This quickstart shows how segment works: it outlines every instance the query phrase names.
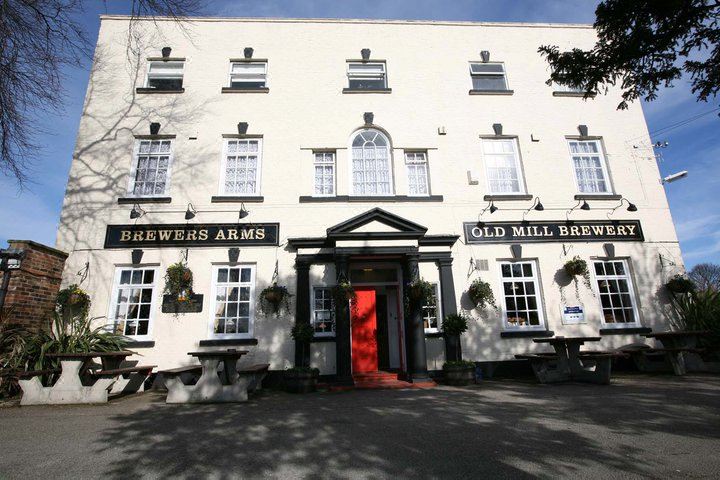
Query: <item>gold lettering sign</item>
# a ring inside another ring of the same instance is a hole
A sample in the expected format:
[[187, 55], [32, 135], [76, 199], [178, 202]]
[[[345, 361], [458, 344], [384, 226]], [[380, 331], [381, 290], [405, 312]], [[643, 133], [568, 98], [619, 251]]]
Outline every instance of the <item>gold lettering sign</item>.
[[608, 221], [518, 222], [467, 222], [463, 224], [466, 243], [471, 244], [487, 243], [538, 242], [552, 242], [575, 241], [591, 242], [598, 241], [644, 241], [640, 222], [636, 220], [623, 220], [613, 221]]
[[277, 246], [279, 238], [279, 223], [267, 223], [265, 224], [204, 224], [200, 225], [184, 224], [160, 225], [109, 225], [106, 231], [105, 248], [174, 247], [213, 246]]

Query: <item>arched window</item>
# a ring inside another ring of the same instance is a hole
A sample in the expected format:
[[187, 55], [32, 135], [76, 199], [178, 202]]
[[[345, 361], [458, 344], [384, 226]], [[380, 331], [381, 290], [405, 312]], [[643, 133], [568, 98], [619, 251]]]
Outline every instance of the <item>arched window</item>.
[[352, 195], [393, 195], [393, 187], [390, 146], [388, 138], [378, 130], [370, 129], [357, 131], [352, 141]]

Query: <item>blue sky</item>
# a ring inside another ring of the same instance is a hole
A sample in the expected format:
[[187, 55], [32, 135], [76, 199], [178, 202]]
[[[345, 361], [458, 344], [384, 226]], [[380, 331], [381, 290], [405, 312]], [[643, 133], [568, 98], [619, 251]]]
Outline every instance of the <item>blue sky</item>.
[[[689, 170], [689, 178], [665, 186], [687, 266], [706, 261], [720, 263], [720, 213], [716, 197], [720, 187], [720, 119], [715, 111], [686, 124], [667, 130], [663, 129], [717, 108], [719, 100], [708, 103], [697, 103], [686, 82], [678, 82], [674, 88], [663, 90], [656, 101], [643, 106], [651, 133], [657, 131], [651, 140], [671, 142], [668, 147], [657, 151], [662, 154], [659, 164], [663, 176], [682, 170]], [[552, 0], [539, 2], [534, 0], [508, 1], [455, 0], [442, 2], [431, 0], [236, 0], [208, 2], [206, 15], [264, 17], [424, 19], [486, 21], [593, 23], [596, 1]], [[39, 140], [43, 147], [35, 162], [33, 178], [35, 182], [20, 191], [13, 181], [0, 177], [0, 246], [4, 246], [7, 239], [29, 239], [53, 245], [89, 72], [89, 65], [83, 69], [65, 69], [67, 92], [64, 112], [59, 115], [35, 112], [43, 119], [39, 126], [46, 133]], [[92, 39], [96, 36], [99, 24], [98, 15], [104, 13], [128, 13], [127, 1], [97, 2], [89, 0], [80, 19]]]

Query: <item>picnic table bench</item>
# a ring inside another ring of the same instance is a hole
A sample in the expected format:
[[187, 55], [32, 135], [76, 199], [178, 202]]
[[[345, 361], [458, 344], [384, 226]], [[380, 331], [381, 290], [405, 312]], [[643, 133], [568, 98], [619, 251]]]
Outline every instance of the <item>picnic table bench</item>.
[[654, 348], [644, 345], [626, 347], [622, 350], [630, 355], [639, 371], [646, 372], [657, 372], [672, 369], [675, 375], [681, 376], [689, 372], [704, 372], [711, 371], [710, 364], [705, 363], [702, 356], [707, 350], [698, 346], [699, 337], [709, 332], [703, 331], [674, 331], [672, 332], [656, 332], [641, 335], [647, 338], [657, 340], [662, 344], [662, 348]]
[[[126, 393], [140, 391], [144, 388], [144, 381], [155, 366], [139, 366], [119, 368], [123, 361], [135, 352], [129, 351], [117, 351], [115, 352], [88, 352], [47, 354], [48, 357], [59, 359], [61, 364], [60, 375], [56, 382], [50, 386], [44, 387], [39, 377], [58, 372], [43, 370], [24, 372], [18, 382], [23, 392], [20, 405], [64, 404], [107, 403], [109, 393]], [[103, 365], [99, 370], [91, 368], [92, 360], [98, 357]]]
[[[237, 369], [237, 362], [248, 351], [229, 350], [192, 352], [187, 353], [199, 359], [201, 365], [182, 367], [161, 371], [168, 393], [166, 403], [206, 403], [243, 402], [248, 400], [248, 393], [258, 389], [263, 378], [267, 372], [270, 364], [256, 365], [246, 368]], [[222, 370], [218, 371], [220, 363], [224, 364]]]
[[555, 383], [569, 381], [580, 381], [601, 384], [610, 384], [612, 359], [624, 355], [619, 352], [591, 351], [581, 352], [579, 347], [586, 342], [600, 341], [600, 337], [565, 337], [560, 336], [549, 338], [536, 338], [532, 340], [536, 343], [549, 343], [555, 349], [555, 353], [547, 352], [515, 355], [515, 358], [529, 360], [537, 379], [541, 383]]

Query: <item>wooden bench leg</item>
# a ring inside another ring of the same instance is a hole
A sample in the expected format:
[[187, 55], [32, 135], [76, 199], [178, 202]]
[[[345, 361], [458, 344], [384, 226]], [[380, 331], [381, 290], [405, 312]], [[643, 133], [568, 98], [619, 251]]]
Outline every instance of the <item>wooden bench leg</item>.
[[569, 380], [569, 376], [556, 361], [556, 365], [551, 365], [555, 360], [537, 359], [531, 360], [531, 365], [538, 381], [542, 384], [549, 383], [555, 383]]
[[144, 372], [136, 372], [134, 373], [130, 373], [126, 379], [123, 375], [116, 378], [116, 381], [110, 392], [111, 395], [118, 394], [123, 394], [140, 393], [144, 392], [144, 384], [149, 374]]

